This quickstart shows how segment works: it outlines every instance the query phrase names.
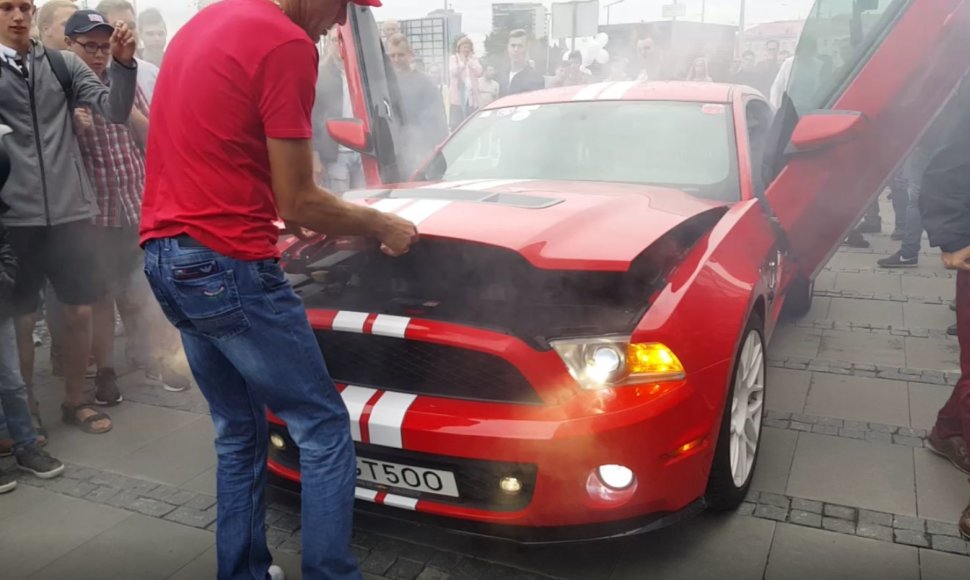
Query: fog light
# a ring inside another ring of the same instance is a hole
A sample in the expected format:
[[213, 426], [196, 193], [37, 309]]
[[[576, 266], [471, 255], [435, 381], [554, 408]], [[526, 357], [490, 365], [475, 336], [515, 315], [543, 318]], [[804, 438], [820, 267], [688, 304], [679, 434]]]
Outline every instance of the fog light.
[[276, 433], [272, 433], [269, 438], [272, 446], [278, 450], [284, 450], [286, 447], [286, 443], [283, 437]]
[[628, 468], [621, 465], [603, 465], [597, 468], [598, 476], [605, 485], [616, 490], [623, 490], [629, 487], [634, 482], [634, 473]]
[[503, 492], [512, 495], [518, 494], [522, 488], [522, 484], [518, 478], [511, 476], [506, 476], [500, 482], [500, 487]]

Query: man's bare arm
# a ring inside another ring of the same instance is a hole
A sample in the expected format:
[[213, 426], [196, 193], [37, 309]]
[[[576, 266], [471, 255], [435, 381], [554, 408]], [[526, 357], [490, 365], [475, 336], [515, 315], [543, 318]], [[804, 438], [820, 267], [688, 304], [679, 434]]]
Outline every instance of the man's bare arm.
[[362, 235], [376, 238], [384, 244], [386, 253], [397, 255], [406, 253], [417, 238], [417, 231], [414, 225], [392, 214], [387, 214], [359, 205], [347, 202], [316, 185], [314, 179], [312, 146], [310, 140], [267, 139], [273, 187], [280, 215], [286, 222], [318, 232], [335, 235]]

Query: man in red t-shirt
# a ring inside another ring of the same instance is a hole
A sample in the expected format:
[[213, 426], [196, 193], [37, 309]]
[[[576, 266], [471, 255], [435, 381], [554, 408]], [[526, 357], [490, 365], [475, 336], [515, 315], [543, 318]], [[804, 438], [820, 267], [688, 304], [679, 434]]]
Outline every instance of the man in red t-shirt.
[[[302, 228], [331, 234], [375, 237], [389, 255], [405, 254], [418, 237], [414, 225], [397, 217], [344, 201], [314, 184], [311, 120], [318, 64], [317, 41], [333, 24], [345, 22], [349, 0], [223, 0], [203, 10], [180, 30], [169, 46], [153, 99], [141, 231], [147, 275], [162, 309], [180, 331], [192, 371], [211, 408], [218, 456], [218, 578], [282, 578], [265, 545], [263, 492], [268, 439], [264, 407], [285, 420], [300, 450], [302, 482], [303, 578], [332, 580], [361, 577], [350, 547], [356, 464], [347, 411], [328, 373], [302, 305], [277, 264], [278, 216], [296, 233]], [[377, 6], [379, 0], [353, 0], [358, 4]]]

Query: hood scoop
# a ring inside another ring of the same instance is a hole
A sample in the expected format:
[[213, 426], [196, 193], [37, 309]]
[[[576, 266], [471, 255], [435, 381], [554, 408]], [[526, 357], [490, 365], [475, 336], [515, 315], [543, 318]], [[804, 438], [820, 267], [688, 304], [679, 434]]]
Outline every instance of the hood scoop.
[[417, 188], [413, 189], [395, 189], [361, 190], [350, 192], [343, 196], [347, 201], [370, 200], [391, 200], [396, 199], [419, 200], [434, 200], [477, 203], [523, 209], [544, 209], [563, 203], [563, 199], [553, 197], [514, 193], [502, 193], [457, 189]]

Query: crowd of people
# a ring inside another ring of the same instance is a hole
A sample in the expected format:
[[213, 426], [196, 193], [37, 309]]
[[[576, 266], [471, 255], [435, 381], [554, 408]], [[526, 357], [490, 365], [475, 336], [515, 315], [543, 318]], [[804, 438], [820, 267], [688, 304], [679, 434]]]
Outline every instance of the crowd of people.
[[[87, 434], [104, 434], [113, 428], [106, 409], [124, 402], [115, 360], [116, 314], [121, 317], [129, 367], [140, 369], [145, 384], [179, 393], [192, 384], [172, 363], [185, 356], [213, 414], [219, 463], [218, 558], [221, 577], [281, 575], [265, 546], [263, 491], [267, 437], [263, 411], [267, 405], [286, 422], [302, 454], [304, 577], [359, 578], [350, 545], [354, 452], [345, 408], [331, 380], [300, 302], [277, 265], [278, 218], [290, 234], [304, 235], [305, 230], [374, 237], [391, 257], [405, 254], [418, 236], [414, 226], [401, 218], [348, 202], [330, 194], [365, 186], [361, 154], [333, 140], [326, 128], [328, 120], [357, 116], [337, 36], [325, 33], [346, 19], [346, 0], [221, 0], [187, 24], [169, 46], [166, 24], [156, 9], [137, 14], [128, 0], [104, 0], [93, 10], [81, 10], [68, 0], [48, 0], [38, 11], [32, 0], [0, 0], [0, 127], [7, 158], [0, 157], [0, 396], [5, 422], [0, 455], [13, 454], [19, 468], [43, 478], [59, 477], [65, 465], [42, 449], [47, 441], [36, 395], [34, 330], [42, 314], [51, 333], [51, 367], [64, 380], [61, 420]], [[499, 97], [545, 88], [581, 85], [598, 80], [735, 80], [771, 94], [793, 62], [769, 41], [766, 59], [747, 51], [728, 79], [715, 79], [705, 56], [691, 59], [684, 75], [675, 76], [651, 37], [638, 39], [633, 59], [610, 62], [595, 73], [584, 66], [583, 52], [570, 51], [550, 76], [536, 68], [527, 31], [510, 31], [502, 62], [485, 63], [468, 38], [458, 39], [448, 60], [447, 87], [439, 87], [395, 22], [382, 25], [383, 48], [393, 69], [406, 129], [401, 146], [402, 174], [415, 170], [456, 125]], [[970, 425], [970, 216], [964, 215], [969, 146], [951, 131], [938, 138], [932, 131], [894, 182], [893, 197], [902, 249], [882, 267], [915, 265], [924, 225], [934, 245], [943, 247], [945, 266], [959, 270], [956, 305], [964, 373], [929, 440], [931, 448], [970, 473], [966, 443]], [[966, 100], [955, 100], [957, 121], [943, 119], [943, 125], [966, 127]], [[0, 494], [16, 488], [16, 476], [0, 473]], [[970, 535], [970, 513], [963, 513], [960, 529]], [[352, 0], [358, 5], [379, 6], [379, 0]]]

